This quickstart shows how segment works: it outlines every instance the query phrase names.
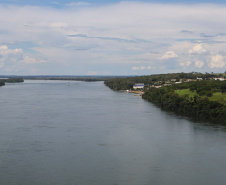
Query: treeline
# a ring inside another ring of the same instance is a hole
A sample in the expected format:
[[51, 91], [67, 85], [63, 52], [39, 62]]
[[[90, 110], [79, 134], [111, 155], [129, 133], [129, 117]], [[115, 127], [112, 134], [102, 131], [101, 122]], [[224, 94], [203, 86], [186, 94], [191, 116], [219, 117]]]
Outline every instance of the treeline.
[[0, 79], [0, 86], [4, 86], [6, 82], [7, 83], [19, 83], [24, 82], [24, 79], [22, 78], [9, 78], [5, 79]]
[[3, 79], [5, 83], [19, 83], [24, 82], [24, 79], [22, 78], [9, 78], [7, 79]]
[[5, 82], [1, 80], [0, 81], [0, 86], [4, 86], [5, 84]]
[[125, 76], [96, 76], [98, 75], [90, 76], [85, 76], [63, 75], [40, 75], [20, 76], [16, 76], [0, 75], [0, 78], [5, 79], [17, 79], [34, 80], [58, 80], [75, 81], [82, 81], [89, 82], [104, 81], [109, 79], [118, 78], [125, 78], [129, 76], [123, 77]]
[[58, 80], [75, 81], [81, 81], [90, 82], [103, 81], [113, 78], [117, 78], [113, 76], [69, 76], [61, 75], [63, 76], [59, 75], [61, 76], [23, 76], [24, 79], [31, 80]]
[[177, 89], [188, 89], [192, 92], [196, 92], [199, 96], [205, 96], [210, 97], [214, 94], [212, 93], [221, 92], [222, 94], [226, 93], [226, 81], [214, 80], [205, 80], [201, 81], [195, 81], [187, 83], [183, 83], [171, 86], [170, 85], [169, 89], [179, 90]]
[[[178, 113], [189, 116], [193, 116], [198, 118], [202, 118], [208, 120], [212, 120], [219, 121], [225, 123], [226, 117], [226, 105], [224, 101], [220, 102], [214, 101], [210, 101], [208, 97], [212, 96], [212, 94], [216, 92], [220, 92], [225, 95], [226, 91], [226, 81], [221, 82], [217, 80], [211, 80], [207, 81], [200, 81], [184, 83], [170, 86], [166, 87], [156, 88], [150, 88], [146, 90], [142, 97], [143, 98], [155, 104], [165, 110], [169, 110]], [[197, 95], [191, 96], [188, 94], [182, 95], [182, 96], [177, 93], [176, 94], [176, 90], [180, 90], [181, 89], [189, 89], [189, 90], [197, 93]]]
[[175, 79], [175, 81], [183, 80], [188, 79], [194, 79], [201, 78], [206, 79], [223, 77], [223, 74], [219, 74], [205, 73], [205, 74], [194, 72], [190, 72], [192, 73], [180, 73], [164, 74], [160, 74], [145, 76], [140, 76], [125, 78], [116, 78], [110, 79], [105, 81], [105, 85], [106, 85], [113, 90], [119, 91], [117, 90], [123, 90], [132, 89], [133, 85], [136, 83], [144, 83], [146, 87], [147, 86], [153, 85], [156, 82], [160, 82], [163, 84], [167, 81], [172, 80], [170, 79]]
[[37, 78], [35, 79], [50, 80], [60, 80], [75, 81], [81, 81], [90, 82], [103, 81], [109, 78], [103, 77], [45, 77], [43, 78], [39, 77], [41, 78]]

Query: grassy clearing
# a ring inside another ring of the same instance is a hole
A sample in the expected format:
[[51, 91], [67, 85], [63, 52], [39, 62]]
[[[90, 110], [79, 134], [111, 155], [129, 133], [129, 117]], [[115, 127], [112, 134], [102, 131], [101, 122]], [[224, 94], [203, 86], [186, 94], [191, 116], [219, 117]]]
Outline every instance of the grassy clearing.
[[226, 94], [222, 94], [221, 92], [216, 92], [218, 93], [213, 93], [213, 96], [208, 98], [210, 99], [208, 100], [213, 101], [217, 101], [226, 105]]
[[[221, 92], [216, 92], [218, 93], [213, 93], [212, 97], [208, 97], [209, 100], [212, 101], [216, 101], [225, 105], [226, 105], [226, 94], [222, 94]], [[181, 90], [175, 90], [175, 92], [181, 96], [186, 95], [184, 94], [188, 94], [190, 98], [191, 97], [194, 97], [192, 96], [199, 95], [195, 92], [190, 91], [190, 89], [183, 89]]]
[[190, 91], [190, 89], [183, 89], [181, 90], [175, 90], [175, 92], [181, 96], [185, 95], [186, 94], [190, 95], [188, 96], [190, 97], [194, 97], [192, 96], [199, 95], [195, 92]]

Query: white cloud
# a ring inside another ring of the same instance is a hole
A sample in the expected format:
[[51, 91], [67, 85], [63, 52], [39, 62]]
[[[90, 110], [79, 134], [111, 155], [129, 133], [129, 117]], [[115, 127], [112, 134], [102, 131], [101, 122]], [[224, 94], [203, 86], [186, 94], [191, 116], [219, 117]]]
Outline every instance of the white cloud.
[[[14, 74], [14, 72], [17, 72], [21, 70], [24, 70], [24, 67], [27, 68], [23, 65], [38, 63], [45, 62], [45, 60], [36, 60], [36, 59], [29, 56], [25, 55], [23, 50], [20, 48], [14, 49], [10, 49], [6, 46], [4, 45], [0, 45], [0, 64], [1, 72], [4, 74], [5, 71], [7, 75], [9, 73]], [[27, 70], [27, 74], [29, 73]], [[31, 70], [33, 70], [32, 67]]]
[[146, 68], [143, 66], [139, 68], [142, 70], [144, 70]]
[[223, 68], [226, 64], [225, 57], [221, 55], [217, 54], [216, 55], [211, 57], [211, 62], [210, 60], [209, 67], [212, 68]]
[[141, 68], [139, 67], [132, 67], [132, 70], [139, 70]]
[[9, 70], [8, 67], [11, 66], [15, 65], [18, 61], [18, 60], [22, 59], [23, 56], [22, 55], [23, 52], [22, 49], [15, 49], [13, 50], [8, 48], [7, 46], [3, 45], [1, 46], [0, 47], [0, 67], [3, 68], [7, 68], [5, 69]]
[[174, 51], [167, 51], [162, 57], [162, 59], [178, 58], [176, 57], [178, 57], [177, 53], [176, 55]]
[[205, 62], [197, 60], [195, 63], [195, 66], [199, 68], [203, 67], [204, 63]]
[[207, 51], [203, 45], [203, 44], [200, 43], [200, 44], [195, 45], [192, 49], [187, 52], [191, 55], [198, 55], [202, 54], [207, 53]]
[[1, 46], [0, 47], [0, 55], [2, 55], [4, 57], [8, 55], [13, 54], [22, 53], [22, 49], [13, 49], [15, 50], [10, 49], [5, 45]]
[[35, 61], [37, 60], [28, 56], [23, 57], [23, 60], [20, 61], [20, 62], [28, 64], [36, 63], [39, 61]]
[[132, 70], [142, 70], [149, 69], [150, 71], [151, 67], [152, 66], [144, 67], [146, 66], [143, 66], [139, 67], [132, 67]]
[[[226, 30], [225, 18], [226, 16], [226, 6], [210, 4], [194, 4], [190, 5], [186, 4], [161, 4], [124, 1], [124, 2], [101, 5], [89, 6], [89, 3], [84, 2], [72, 3], [60, 8], [41, 7], [29, 6], [0, 6], [0, 20], [1, 24], [0, 35], [1, 46], [0, 51], [5, 57], [3, 62], [3, 57], [0, 59], [2, 67], [20, 61], [28, 70], [31, 69], [31, 64], [40, 62], [40, 58], [45, 59], [45, 63], [55, 64], [56, 68], [61, 69], [61, 65], [68, 66], [66, 70], [70, 70], [81, 64], [79, 74], [87, 74], [89, 70], [86, 66], [95, 63], [104, 64], [109, 63], [117, 65], [120, 64], [131, 66], [135, 66], [139, 64], [139, 69], [140, 75], [146, 71], [140, 69], [144, 65], [146, 70], [149, 64], [155, 68], [159, 63], [169, 69], [168, 65], [176, 65], [172, 67], [178, 71], [188, 66], [192, 71], [191, 67], [202, 66], [206, 62], [211, 61], [208, 66], [209, 70], [214, 66], [223, 66], [222, 62], [217, 62], [210, 57], [216, 53], [226, 50], [226, 35], [222, 34], [222, 30]], [[119, 67], [118, 70], [112, 68], [110, 72], [112, 74], [123, 72], [123, 69]], [[175, 58], [179, 61], [179, 65], [167, 62], [166, 60]], [[42, 65], [46, 72], [51, 71], [52, 65]], [[182, 61], [204, 61], [193, 66], [188, 62]], [[137, 70], [138, 67], [134, 67], [129, 70]], [[37, 73], [42, 69], [37, 67]], [[21, 48], [17, 50], [8, 48]], [[10, 59], [6, 61], [6, 56]], [[60, 75], [62, 70], [58, 70]]]
[[185, 61], [187, 62], [180, 62], [179, 64], [180, 66], [184, 66], [187, 67], [191, 65], [191, 62], [189, 61]]
[[0, 46], [0, 54], [5, 55], [3, 54], [7, 54], [8, 50], [8, 47], [6, 46]]

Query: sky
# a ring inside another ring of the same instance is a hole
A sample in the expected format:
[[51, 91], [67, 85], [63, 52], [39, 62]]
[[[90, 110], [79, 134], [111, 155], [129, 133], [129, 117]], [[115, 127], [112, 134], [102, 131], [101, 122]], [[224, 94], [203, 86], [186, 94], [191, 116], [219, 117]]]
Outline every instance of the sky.
[[159, 0], [127, 1], [111, 0], [107, 1], [99, 0], [78, 1], [68, 0], [0, 0], [0, 75], [144, 75], [181, 72], [224, 73], [226, 69], [226, 0], [183, 0]]

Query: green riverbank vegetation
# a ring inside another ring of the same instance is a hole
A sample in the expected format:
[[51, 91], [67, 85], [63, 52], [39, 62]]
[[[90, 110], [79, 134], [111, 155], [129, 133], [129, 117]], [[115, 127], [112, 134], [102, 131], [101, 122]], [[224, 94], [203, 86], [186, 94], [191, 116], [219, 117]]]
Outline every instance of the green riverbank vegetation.
[[214, 80], [210, 81], [199, 81], [180, 84], [176, 84], [168, 87], [156, 88], [150, 88], [146, 90], [142, 97], [147, 100], [155, 104], [165, 110], [173, 111], [180, 114], [188, 116], [194, 116], [194, 117], [206, 119], [206, 120], [219, 121], [223, 122], [226, 118], [226, 81], [217, 81]]
[[24, 82], [24, 79], [22, 78], [7, 78], [3, 79], [0, 79], [0, 86], [4, 86], [6, 82], [7, 83], [19, 83]]
[[1, 80], [0, 81], [0, 86], [4, 86], [5, 84], [5, 82]]
[[216, 78], [223, 78], [225, 74], [220, 74], [206, 73], [204, 74], [196, 72], [193, 72], [189, 73], [178, 73], [162, 74], [158, 74], [145, 76], [141, 76], [122, 78], [113, 78], [109, 79], [104, 82], [107, 86], [113, 90], [117, 91], [122, 90], [126, 90], [133, 89], [133, 85], [137, 83], [144, 83], [145, 87], [156, 86], [166, 86], [171, 85], [176, 83], [193, 81], [202, 80], [210, 80]]
[[224, 78], [224, 74], [213, 74], [205, 73], [207, 74], [196, 73], [182, 73], [154, 75], [137, 77], [133, 77], [124, 79], [112, 79], [105, 81], [105, 85], [109, 87], [114, 90], [119, 90], [132, 89], [135, 83], [144, 83], [144, 93], [141, 97], [153, 103], [163, 109], [168, 111], [172, 111], [179, 114], [207, 120], [217, 121], [225, 123], [226, 117], [226, 81]]

